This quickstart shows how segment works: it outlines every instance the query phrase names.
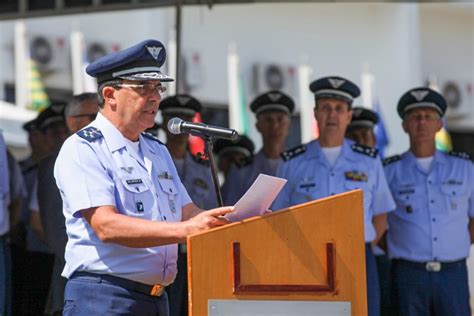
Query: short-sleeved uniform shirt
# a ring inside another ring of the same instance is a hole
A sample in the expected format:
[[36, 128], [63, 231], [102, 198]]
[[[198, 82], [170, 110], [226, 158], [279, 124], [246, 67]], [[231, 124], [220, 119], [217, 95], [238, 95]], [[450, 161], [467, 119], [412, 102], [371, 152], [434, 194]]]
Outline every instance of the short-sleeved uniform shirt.
[[68, 240], [65, 252], [66, 265], [62, 276], [69, 277], [76, 271], [85, 271], [103, 274], [110, 274], [148, 284], [168, 284], [172, 282], [176, 273], [177, 244], [163, 246], [144, 248], [132, 248], [116, 244], [102, 242], [82, 215], [81, 210], [107, 205], [115, 207], [118, 213], [132, 217], [155, 221], [177, 222], [182, 220], [182, 207], [192, 202], [180, 180], [168, 151], [164, 145], [149, 136], [142, 134], [139, 139], [140, 155], [135, 151], [119, 131], [103, 116], [99, 113], [96, 120], [82, 130], [68, 138], [62, 147], [55, 164], [54, 175], [63, 200], [63, 211], [65, 216]]
[[[211, 170], [208, 161], [193, 156], [189, 153], [186, 153], [184, 158], [181, 162], [176, 164], [179, 176], [183, 184], [195, 205], [202, 209], [210, 209], [218, 207], [217, 199], [215, 189], [212, 180]], [[175, 164], [178, 161], [174, 160]]]
[[358, 145], [351, 141], [345, 140], [342, 146], [340, 155], [332, 166], [328, 161], [321, 148], [319, 142], [316, 140], [284, 153], [288, 158], [280, 167], [277, 172], [277, 176], [288, 180], [273, 204], [272, 209], [276, 210], [341, 193], [357, 189], [363, 189], [365, 240], [369, 242], [375, 239], [376, 233], [372, 221], [373, 216], [388, 212], [396, 208], [386, 181], [381, 161], [374, 149]]
[[451, 155], [438, 151], [435, 154], [428, 173], [421, 168], [412, 152], [408, 151], [401, 155], [385, 159], [385, 171], [389, 185], [396, 202], [396, 210], [388, 215], [389, 227], [387, 238], [390, 257], [419, 262], [436, 261], [454, 261], [468, 257], [471, 242], [468, 227], [469, 219], [474, 217], [474, 167], [470, 160]]

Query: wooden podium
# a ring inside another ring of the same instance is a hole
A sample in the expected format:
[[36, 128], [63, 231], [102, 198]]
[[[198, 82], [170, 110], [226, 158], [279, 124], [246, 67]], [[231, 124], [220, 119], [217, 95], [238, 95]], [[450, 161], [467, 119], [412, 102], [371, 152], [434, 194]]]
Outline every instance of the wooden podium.
[[299, 205], [263, 216], [248, 219], [188, 237], [187, 243], [188, 255], [189, 315], [196, 316], [208, 315], [208, 305], [210, 301], [219, 300], [241, 303], [245, 301], [293, 301], [303, 303], [307, 301], [336, 302], [345, 302], [349, 306], [351, 315], [367, 315], [363, 197], [361, 189]]

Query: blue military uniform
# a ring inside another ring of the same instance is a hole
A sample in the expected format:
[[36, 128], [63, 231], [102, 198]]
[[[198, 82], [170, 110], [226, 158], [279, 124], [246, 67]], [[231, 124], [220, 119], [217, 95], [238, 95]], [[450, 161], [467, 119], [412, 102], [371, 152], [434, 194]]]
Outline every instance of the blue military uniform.
[[[251, 157], [231, 168], [225, 183], [222, 189], [223, 197], [225, 205], [232, 205], [236, 203], [248, 189], [256, 179], [260, 173], [274, 176], [278, 167], [282, 159], [271, 159], [265, 156], [261, 149], [254, 157]], [[282, 112], [291, 115], [294, 109], [294, 101], [287, 95], [279, 91], [269, 91], [255, 98], [250, 105], [251, 110], [257, 117], [260, 113], [267, 112]]]
[[118, 212], [127, 216], [157, 221], [165, 221], [174, 222], [181, 221], [181, 208], [192, 202], [180, 180], [170, 156], [165, 146], [154, 139], [150, 139], [146, 134], [140, 136], [141, 157], [132, 149], [119, 131], [105, 118], [99, 113], [97, 118], [91, 125], [72, 136], [64, 143], [55, 164], [55, 177], [62, 196], [68, 237], [65, 256], [66, 265], [62, 275], [68, 278], [76, 271], [89, 271], [101, 274], [110, 274], [148, 284], [168, 284], [172, 282], [176, 273], [177, 244], [148, 248], [130, 248], [101, 242], [85, 219], [81, 215], [81, 210], [104, 205], [111, 205], [117, 208]]
[[319, 142], [317, 140], [283, 153], [285, 161], [278, 170], [277, 176], [287, 179], [289, 183], [285, 185], [273, 204], [272, 209], [276, 210], [356, 189], [362, 189], [364, 193], [364, 210], [365, 238], [366, 242], [371, 242], [377, 236], [372, 222], [372, 217], [393, 210], [395, 206], [383, 172], [382, 164], [378, 157], [376, 149], [355, 144], [353, 141], [347, 140], [343, 143], [340, 155], [333, 166], [330, 165], [322, 151]]
[[[376, 265], [370, 244], [376, 237], [376, 232], [372, 221], [373, 217], [393, 210], [395, 205], [384, 175], [382, 164], [376, 149], [356, 144], [349, 140], [344, 140], [340, 149], [340, 153], [332, 165], [328, 159], [318, 140], [314, 140], [305, 145], [300, 146], [283, 153], [282, 156], [285, 161], [279, 168], [276, 175], [289, 180], [272, 205], [272, 210], [278, 210], [302, 203], [357, 189], [362, 189], [364, 194], [364, 217], [367, 282], [368, 315], [380, 315], [380, 292]], [[345, 101], [350, 109], [354, 99], [360, 95], [360, 90], [353, 82], [341, 77], [333, 76], [318, 79], [311, 83], [310, 90], [314, 93], [316, 101], [320, 99], [335, 99]]]
[[[392, 282], [394, 289], [394, 300], [398, 306], [398, 312], [402, 315], [470, 315], [468, 280], [467, 276], [466, 259], [469, 255], [471, 241], [468, 224], [474, 216], [474, 167], [467, 155], [454, 153], [435, 152], [428, 170], [423, 169], [417, 158], [410, 150], [403, 154], [388, 158], [384, 161], [387, 180], [396, 202], [396, 210], [388, 215], [389, 227], [387, 238], [389, 254], [392, 259]], [[419, 88], [408, 91], [401, 99], [397, 108], [401, 118], [412, 109], [421, 108], [433, 108], [442, 116], [446, 109], [446, 103], [441, 95], [434, 91], [426, 88]]]
[[[164, 145], [151, 135], [142, 132], [137, 143], [127, 139], [111, 121], [99, 112], [96, 119], [89, 125], [70, 137], [64, 142], [55, 164], [54, 175], [62, 197], [68, 240], [65, 251], [66, 264], [62, 275], [69, 278], [64, 295], [65, 302], [64, 315], [107, 314], [168, 315], [167, 295], [161, 290], [173, 281], [176, 274], [177, 244], [152, 247], [134, 248], [101, 241], [91, 226], [82, 215], [83, 210], [103, 206], [113, 206], [118, 213], [128, 217], [163, 222], [177, 222], [182, 220], [182, 208], [192, 202], [181, 181], [168, 151]], [[112, 81], [111, 86], [121, 79], [141, 82], [153, 80], [168, 81], [173, 80], [160, 72], [167, 52], [160, 41], [146, 40], [130, 48], [104, 56], [88, 66], [87, 73], [97, 78], [99, 85]], [[110, 107], [106, 100], [106, 108]]]
[[0, 315], [9, 315], [11, 312], [11, 272], [10, 251], [7, 239], [7, 234], [10, 228], [9, 223], [9, 216], [8, 207], [10, 200], [9, 177], [7, 154], [6, 145], [1, 130], [0, 131]]
[[225, 205], [232, 205], [236, 203], [250, 187], [260, 173], [275, 176], [278, 167], [281, 163], [281, 159], [270, 159], [265, 156], [261, 149], [257, 154], [233, 165], [230, 170], [228, 177], [223, 185], [222, 192]]

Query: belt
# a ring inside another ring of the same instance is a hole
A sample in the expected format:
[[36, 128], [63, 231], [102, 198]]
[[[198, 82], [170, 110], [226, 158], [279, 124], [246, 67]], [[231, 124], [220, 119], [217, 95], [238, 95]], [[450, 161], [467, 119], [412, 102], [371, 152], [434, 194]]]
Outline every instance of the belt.
[[83, 277], [92, 278], [100, 282], [105, 281], [112, 284], [122, 287], [126, 289], [144, 294], [157, 297], [161, 296], [165, 290], [165, 286], [158, 284], [154, 285], [150, 285], [142, 283], [119, 277], [107, 274], [99, 274], [82, 271], [77, 271], [69, 278], [71, 279]]
[[439, 272], [443, 270], [459, 266], [465, 265], [466, 261], [466, 259], [456, 260], [458, 261], [446, 262], [433, 261], [425, 262], [418, 262], [410, 261], [402, 259], [393, 259], [392, 262], [407, 265], [418, 269], [423, 270], [430, 272]]

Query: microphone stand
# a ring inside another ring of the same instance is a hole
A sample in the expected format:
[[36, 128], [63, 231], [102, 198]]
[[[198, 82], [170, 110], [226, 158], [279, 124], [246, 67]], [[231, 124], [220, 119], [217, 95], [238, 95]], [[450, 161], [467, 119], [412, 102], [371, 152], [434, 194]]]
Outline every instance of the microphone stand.
[[210, 163], [212, 178], [216, 193], [218, 205], [220, 207], [224, 206], [218, 177], [217, 169], [214, 158], [213, 153], [213, 144], [212, 137], [206, 136], [202, 136], [202, 137], [205, 142], [205, 144], [204, 157], [208, 159]]

